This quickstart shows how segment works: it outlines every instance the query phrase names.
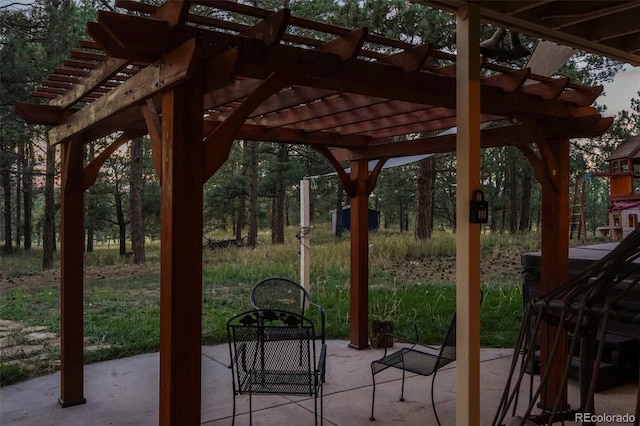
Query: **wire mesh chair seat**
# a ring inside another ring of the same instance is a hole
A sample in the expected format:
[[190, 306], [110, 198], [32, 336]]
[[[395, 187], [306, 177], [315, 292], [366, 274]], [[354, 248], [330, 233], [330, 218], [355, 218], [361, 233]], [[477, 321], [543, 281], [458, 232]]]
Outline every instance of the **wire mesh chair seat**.
[[428, 376], [434, 373], [437, 367], [441, 367], [455, 360], [440, 358], [440, 354], [417, 350], [415, 345], [409, 348], [403, 348], [375, 362], [374, 368], [375, 374], [390, 367], [399, 368], [409, 372], [424, 376]]
[[406, 371], [423, 376], [433, 376], [431, 384], [431, 394], [432, 406], [437, 423], [440, 424], [435, 405], [434, 394], [435, 375], [439, 369], [456, 360], [456, 319], [455, 314], [448, 329], [430, 326], [446, 332], [443, 344], [438, 348], [418, 343], [419, 338], [417, 328], [415, 326], [416, 336], [415, 341], [400, 336], [392, 335], [394, 339], [410, 345], [389, 354], [386, 348], [383, 358], [371, 362], [373, 385], [372, 404], [370, 420], [374, 421], [375, 394], [376, 388], [375, 375], [391, 367], [402, 370], [402, 380], [400, 401], [404, 401], [404, 390]]
[[312, 322], [296, 313], [277, 310], [253, 310], [238, 314], [228, 321], [227, 325], [233, 382], [233, 423], [236, 415], [236, 396], [245, 394], [249, 396], [249, 418], [252, 423], [252, 395], [263, 395], [268, 394], [314, 396], [315, 422], [317, 425], [318, 397], [320, 400], [320, 419], [322, 423], [322, 390], [326, 352], [326, 346], [322, 344], [319, 355], [316, 359], [316, 348], [315, 329]]

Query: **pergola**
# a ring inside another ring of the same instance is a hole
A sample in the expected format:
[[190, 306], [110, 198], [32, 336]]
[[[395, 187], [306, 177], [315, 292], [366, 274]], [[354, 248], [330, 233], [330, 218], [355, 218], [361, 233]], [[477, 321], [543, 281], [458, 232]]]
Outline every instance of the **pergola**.
[[[50, 143], [62, 146], [61, 317], [61, 406], [83, 404], [83, 194], [94, 182], [100, 166], [119, 146], [140, 135], [149, 134], [155, 171], [161, 183], [160, 423], [165, 424], [200, 424], [200, 354], [202, 287], [202, 186], [225, 162], [234, 139], [311, 145], [334, 166], [351, 200], [351, 303], [350, 345], [358, 350], [368, 347], [368, 199], [384, 161], [390, 157], [450, 151], [457, 151], [457, 233], [458, 377], [457, 424], [479, 423], [479, 298], [480, 274], [479, 225], [468, 223], [470, 195], [480, 186], [480, 147], [514, 145], [528, 158], [542, 187], [542, 289], [547, 289], [566, 278], [568, 271], [568, 207], [569, 138], [599, 136], [613, 123], [590, 106], [603, 90], [572, 83], [566, 78], [551, 78], [532, 74], [529, 69], [513, 69], [486, 62], [478, 55], [480, 6], [463, 1], [433, 2], [456, 10], [458, 55], [435, 50], [430, 44], [414, 45], [369, 33], [365, 28], [350, 30], [294, 17], [285, 9], [275, 13], [224, 0], [166, 1], [160, 8], [132, 1], [116, 0], [116, 5], [130, 13], [98, 12], [98, 23], [88, 23], [90, 37], [32, 95], [49, 100], [46, 104], [19, 104], [16, 109], [27, 122], [54, 126], [49, 132]], [[113, 143], [86, 165], [83, 160], [83, 145], [113, 134]], [[542, 401], [551, 401], [564, 390], [557, 384], [549, 387]], [[457, 135], [423, 137], [457, 125]], [[367, 168], [368, 159], [382, 159], [371, 173]], [[350, 163], [351, 174], [344, 173], [342, 162]]]

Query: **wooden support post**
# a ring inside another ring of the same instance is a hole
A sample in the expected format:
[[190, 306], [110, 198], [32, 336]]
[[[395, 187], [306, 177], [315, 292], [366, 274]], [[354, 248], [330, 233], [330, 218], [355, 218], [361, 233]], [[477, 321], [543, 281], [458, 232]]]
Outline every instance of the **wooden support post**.
[[[541, 291], [546, 292], [568, 279], [569, 225], [569, 139], [545, 139], [537, 142], [545, 144], [547, 149], [541, 149], [545, 166], [549, 168], [542, 183], [542, 226]], [[541, 401], [542, 408], [551, 410], [559, 394], [561, 401], [560, 410], [568, 409], [567, 400], [567, 389], [560, 386], [567, 354], [567, 341], [566, 337], [560, 339], [559, 344], [554, 357], [550, 360], [550, 352], [558, 329], [550, 324], [543, 324], [541, 332], [541, 358], [540, 363], [541, 369], [550, 368], [548, 385], [542, 390]], [[553, 155], [554, 162], [544, 156]]]
[[61, 360], [61, 392], [59, 402], [63, 408], [86, 403], [83, 393], [83, 273], [84, 238], [83, 171], [83, 148], [81, 142], [78, 138], [64, 142], [62, 146], [62, 187], [61, 246]]
[[161, 229], [161, 272], [160, 276], [161, 294], [160, 319], [160, 401], [159, 416], [161, 425], [200, 425], [201, 413], [201, 343], [202, 281], [203, 135], [203, 77], [199, 72], [193, 79], [163, 94], [162, 125], [163, 136], [162, 147]]
[[351, 255], [351, 274], [350, 313], [350, 347], [357, 349], [364, 349], [368, 347], [368, 193], [368, 160], [357, 160], [351, 162], [351, 179], [354, 184], [351, 199], [351, 224], [350, 233]]
[[456, 425], [480, 425], [480, 225], [469, 223], [469, 204], [474, 190], [478, 189], [480, 181], [480, 101], [479, 6], [472, 4], [467, 4], [457, 9], [457, 122], [456, 159], [457, 163], [456, 232], [456, 260], [457, 350], [457, 366]]
[[300, 181], [300, 232], [299, 236], [300, 244], [300, 281], [302, 286], [308, 291], [310, 291], [310, 216], [309, 179], [304, 179]]

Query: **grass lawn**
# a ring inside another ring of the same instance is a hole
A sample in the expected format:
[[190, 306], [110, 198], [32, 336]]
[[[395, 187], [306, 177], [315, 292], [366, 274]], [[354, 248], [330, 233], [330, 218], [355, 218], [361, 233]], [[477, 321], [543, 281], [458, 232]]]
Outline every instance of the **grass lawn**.
[[[393, 320], [396, 334], [412, 336], [414, 322], [447, 326], [455, 309], [455, 236], [448, 232], [438, 232], [428, 241], [416, 242], [411, 234], [381, 231], [370, 234], [370, 278], [369, 307], [371, 319]], [[119, 258], [116, 248], [99, 247], [85, 258], [85, 359], [87, 363], [156, 351], [159, 347], [159, 244], [147, 245], [147, 264], [133, 265], [130, 258]], [[0, 268], [0, 340], [0, 382], [5, 385], [54, 371], [58, 368], [60, 320], [59, 307], [59, 267], [43, 272], [39, 270], [41, 251], [34, 250], [4, 258]], [[299, 243], [295, 238], [296, 228], [287, 230], [287, 244], [275, 246], [265, 242], [254, 249], [234, 248], [204, 251], [202, 344], [226, 343], [226, 320], [237, 313], [250, 308], [249, 291], [254, 283], [267, 276], [283, 276], [299, 280]], [[520, 253], [539, 249], [539, 234], [515, 235], [482, 234], [482, 263], [484, 300], [481, 312], [481, 344], [486, 347], [512, 347], [515, 343], [522, 315], [522, 302]], [[314, 227], [311, 237], [311, 292], [313, 300], [323, 306], [326, 312], [328, 337], [346, 339], [349, 333], [349, 234], [337, 240], [329, 231], [328, 224]], [[422, 340], [436, 344], [440, 339], [420, 327]], [[50, 334], [46, 339], [35, 339], [31, 329]], [[14, 323], [26, 330], [8, 327]], [[268, 241], [270, 235], [264, 234], [261, 239]]]

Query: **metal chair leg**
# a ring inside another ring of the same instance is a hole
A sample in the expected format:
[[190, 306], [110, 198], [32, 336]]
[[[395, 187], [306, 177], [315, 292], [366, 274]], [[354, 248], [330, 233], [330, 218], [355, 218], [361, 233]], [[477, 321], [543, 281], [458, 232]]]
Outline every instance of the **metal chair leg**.
[[373, 371], [373, 366], [372, 369], [373, 389], [372, 397], [371, 412], [370, 421], [375, 421], [374, 411], [375, 399], [376, 382], [375, 381], [375, 374]]
[[434, 384], [437, 371], [435, 371], [432, 378], [431, 389], [431, 396], [432, 406], [434, 413], [438, 426], [440, 426], [440, 421], [437, 414], [434, 397]]

